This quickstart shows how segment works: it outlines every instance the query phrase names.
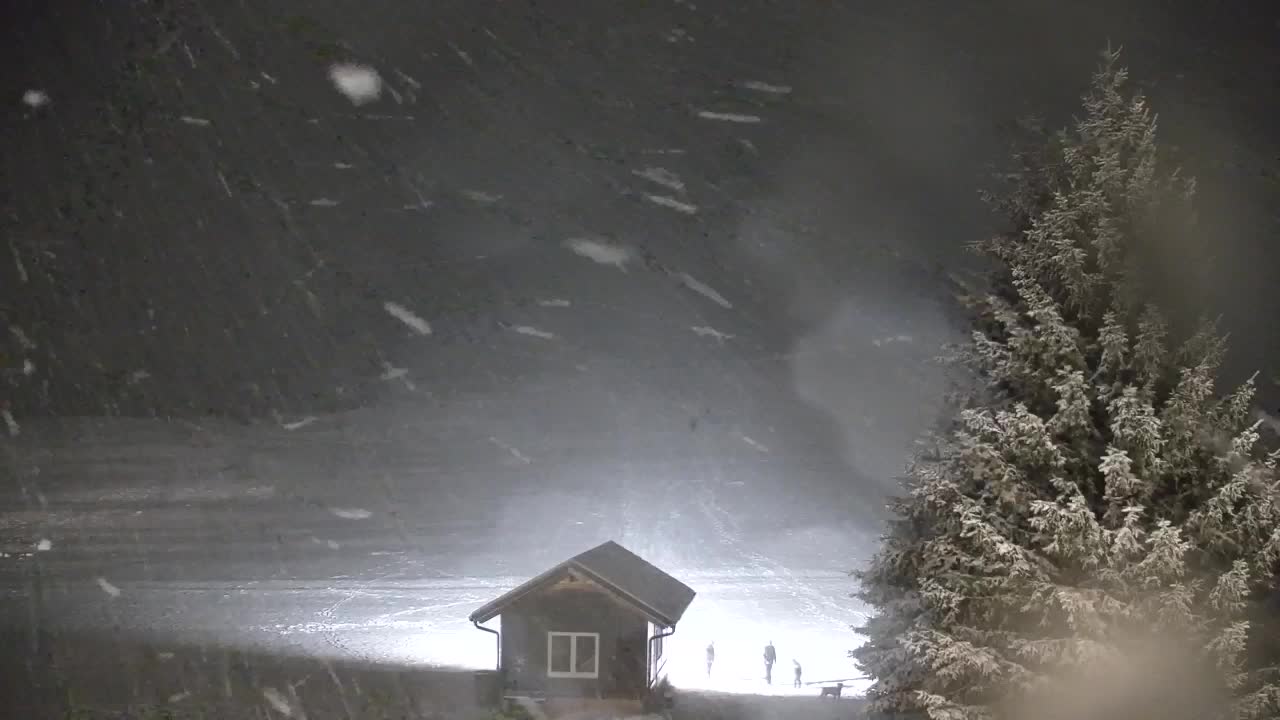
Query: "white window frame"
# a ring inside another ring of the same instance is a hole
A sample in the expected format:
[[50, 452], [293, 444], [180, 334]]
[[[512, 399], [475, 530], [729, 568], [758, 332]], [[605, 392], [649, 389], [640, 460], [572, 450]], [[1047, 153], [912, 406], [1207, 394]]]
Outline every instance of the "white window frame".
[[[547, 677], [562, 678], [598, 678], [599, 674], [600, 652], [600, 638], [599, 633], [549, 631], [547, 635]], [[592, 637], [595, 647], [594, 666], [591, 672], [580, 672], [573, 670], [567, 672], [555, 671], [552, 666], [553, 654], [553, 640], [557, 637], [565, 637], [569, 638], [570, 647], [569, 668], [577, 668], [577, 650], [579, 637]]]

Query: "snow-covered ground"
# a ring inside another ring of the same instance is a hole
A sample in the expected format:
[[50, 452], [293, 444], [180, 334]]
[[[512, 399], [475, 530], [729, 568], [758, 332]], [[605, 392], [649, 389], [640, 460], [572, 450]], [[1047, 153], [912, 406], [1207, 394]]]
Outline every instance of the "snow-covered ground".
[[[846, 575], [869, 540], [834, 514], [808, 510], [808, 524], [794, 523], [795, 512], [772, 519], [759, 508], [784, 508], [785, 485], [774, 486], [749, 465], [707, 468], [673, 442], [664, 458], [604, 457], [588, 436], [578, 436], [579, 458], [616, 478], [610, 486], [593, 486], [570, 474], [552, 474], [522, 493], [494, 493], [483, 481], [420, 500], [414, 477], [390, 477], [434, 450], [420, 441], [407, 456], [396, 440], [398, 431], [354, 415], [336, 436], [332, 417], [296, 429], [208, 425], [200, 430], [172, 423], [83, 421], [67, 446], [32, 430], [12, 457], [27, 471], [0, 511], [0, 630], [89, 633], [107, 626], [157, 646], [205, 644], [329, 660], [403, 666], [490, 667], [494, 640], [465, 621], [471, 610], [530, 576], [606, 538], [623, 542], [693, 587], [699, 594], [668, 645], [669, 674], [678, 686], [730, 692], [790, 693], [792, 658], [803, 663], [806, 681], [847, 678], [855, 674], [845, 654], [858, 642], [850, 627], [861, 619]], [[334, 444], [365, 459], [360, 470], [384, 481], [376, 492], [318, 472]], [[470, 469], [527, 473], [534, 460], [521, 461], [504, 443], [481, 443], [488, 458]], [[759, 656], [770, 639], [780, 652], [774, 685], [764, 684]], [[683, 463], [708, 474], [655, 480]], [[718, 661], [709, 679], [703, 663], [705, 645], [716, 642]], [[735, 437], [733, 446], [750, 458], [762, 452]], [[540, 446], [513, 439], [532, 456], [541, 458]], [[386, 442], [376, 460], [359, 448]]]
[[[111, 581], [89, 577], [59, 596], [38, 600], [44, 629], [51, 632], [91, 631], [111, 624], [125, 637], [156, 645], [207, 645], [287, 654], [337, 662], [359, 661], [396, 667], [417, 666], [482, 669], [494, 666], [494, 637], [478, 631], [464, 619], [471, 610], [516, 583], [518, 578], [462, 578], [432, 581], [338, 581], [168, 583]], [[805, 681], [848, 679], [856, 674], [844, 655], [857, 641], [847, 629], [859, 616], [842, 597], [849, 590], [845, 577], [799, 576], [783, 581], [754, 578], [749, 568], [728, 568], [714, 574], [683, 573], [700, 594], [667, 645], [668, 674], [677, 687], [752, 694], [815, 694], [814, 688], [792, 689], [792, 659], [802, 662]], [[765, 683], [761, 659], [763, 646], [772, 640], [780, 656], [772, 686]], [[33, 601], [24, 594], [4, 593], [4, 604], [27, 613]], [[707, 643], [716, 642], [717, 661], [709, 678], [703, 660]], [[22, 628], [8, 616], [5, 629]]]

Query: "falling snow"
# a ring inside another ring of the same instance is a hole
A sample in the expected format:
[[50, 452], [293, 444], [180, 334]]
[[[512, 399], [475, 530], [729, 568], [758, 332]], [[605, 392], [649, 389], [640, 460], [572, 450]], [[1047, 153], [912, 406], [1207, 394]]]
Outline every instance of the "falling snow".
[[430, 325], [427, 321], [398, 303], [388, 301], [384, 303], [384, 309], [391, 315], [403, 323], [419, 335], [429, 335], [433, 332]]
[[674, 173], [661, 167], [649, 167], [642, 170], [632, 170], [633, 174], [660, 185], [675, 191], [680, 192], [684, 190], [686, 184]]
[[422, 86], [416, 79], [410, 76], [399, 69], [395, 69], [394, 72], [402, 81], [411, 87], [416, 90], [421, 90]]
[[1276, 416], [1259, 409], [1257, 413], [1259, 420], [1274, 432], [1280, 435], [1280, 418], [1276, 417]]
[[360, 508], [331, 508], [330, 512], [337, 517], [350, 520], [360, 520], [372, 517], [372, 512], [366, 509]]
[[759, 116], [754, 115], [730, 113], [707, 111], [700, 111], [696, 114], [701, 118], [711, 120], [734, 123], [753, 124], [763, 122]]
[[690, 329], [698, 335], [702, 337], [709, 337], [721, 342], [731, 339], [735, 336], [720, 331], [708, 326], [694, 326]]
[[538, 305], [542, 307], [555, 308], [566, 308], [571, 306], [571, 302], [569, 300], [556, 298], [539, 300]]
[[625, 265], [631, 258], [631, 252], [626, 248], [604, 242], [583, 238], [571, 239], [566, 242], [566, 247], [575, 253], [600, 264], [611, 265], [625, 271]]
[[48, 539], [40, 539], [35, 546], [35, 550], [39, 552], [46, 552], [51, 551], [53, 546], [51, 541]]
[[732, 304], [723, 296], [718, 292], [709, 286], [693, 277], [687, 273], [681, 273], [680, 278], [685, 286], [711, 300], [717, 304], [727, 309], [732, 309]]
[[10, 241], [10, 248], [18, 275], [21, 283], [25, 284], [29, 282], [29, 275], [26, 266], [16, 245], [11, 239]]
[[512, 331], [523, 335], [548, 340], [557, 338], [555, 334], [531, 326], [523, 325], [511, 326]]
[[18, 423], [11, 413], [7, 408], [0, 409], [0, 416], [3, 420], [10, 436], [17, 437], [20, 433], [21, 429]]
[[333, 64], [329, 70], [329, 77], [335, 88], [344, 95], [355, 105], [360, 106], [376, 101], [380, 97], [382, 86], [382, 80], [377, 71], [370, 67], [364, 65], [349, 63]]
[[290, 718], [294, 717], [294, 711], [291, 705], [279, 691], [271, 687], [263, 687], [262, 694], [272, 709], [284, 716]]
[[695, 214], [698, 210], [697, 206], [683, 202], [671, 197], [646, 194], [646, 199], [655, 204], [672, 209], [685, 214]]
[[[239, 60], [241, 56], [238, 51], [227, 37], [221, 32], [217, 26], [210, 22], [210, 28], [211, 32], [219, 41], [231, 56], [234, 60]], [[266, 73], [262, 73], [266, 77], [270, 77]]]
[[35, 350], [36, 344], [30, 339], [22, 328], [16, 325], [10, 325], [10, 331], [21, 347], [26, 350]]
[[742, 438], [745, 443], [762, 452], [769, 452], [769, 448], [750, 437], [742, 434]]
[[453, 50], [458, 57], [469, 66], [474, 66], [474, 62], [469, 54], [452, 43], [449, 43], [449, 47]]
[[98, 577], [96, 581], [101, 590], [109, 596], [114, 598], [121, 596], [121, 590], [103, 577]]
[[310, 206], [323, 207], [334, 207], [339, 205], [338, 201], [328, 198], [320, 198], [314, 199], [309, 202]]
[[30, 89], [23, 93], [22, 102], [32, 108], [40, 108], [50, 103], [50, 97], [46, 92], [36, 89]]
[[212, 124], [210, 120], [198, 117], [185, 115], [180, 117], [180, 121], [186, 124], [196, 126], [209, 126]]
[[779, 85], [775, 85], [759, 81], [745, 81], [738, 83], [739, 88], [770, 94], [780, 95], [789, 94], [792, 90], [791, 86]]
[[314, 423], [319, 419], [314, 416], [307, 416], [296, 421], [288, 422], [281, 425], [282, 428], [288, 431], [295, 431], [305, 427]]
[[523, 464], [531, 464], [533, 460], [518, 449], [501, 441], [497, 437], [490, 436], [489, 441], [507, 452], [518, 461]]

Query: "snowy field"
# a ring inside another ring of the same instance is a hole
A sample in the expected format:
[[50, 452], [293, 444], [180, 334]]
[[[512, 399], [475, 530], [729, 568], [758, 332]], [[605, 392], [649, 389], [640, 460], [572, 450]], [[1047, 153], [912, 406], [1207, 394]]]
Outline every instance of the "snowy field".
[[[399, 449], [396, 432], [350, 420], [339, 441], [326, 427], [330, 419], [299, 430], [222, 427], [194, 431], [169, 424], [86, 421], [60, 441], [28, 432], [13, 458], [28, 471], [0, 510], [0, 630], [20, 635], [102, 633], [150, 646], [223, 648], [324, 662], [403, 668], [489, 668], [494, 662], [494, 641], [465, 620], [474, 608], [550, 566], [607, 538], [632, 547], [693, 587], [698, 595], [667, 646], [670, 677], [678, 687], [736, 693], [816, 695], [816, 689], [792, 690], [791, 659], [802, 662], [807, 682], [855, 675], [846, 653], [858, 640], [849, 628], [860, 620], [847, 571], [867, 536], [812, 508], [792, 507], [751, 467], [722, 464], [696, 481], [644, 482], [640, 479], [668, 472], [689, 451], [674, 443], [652, 466], [639, 457], [613, 457], [615, 485], [586, 492], [569, 473], [522, 492], [491, 496], [478, 478], [488, 468], [510, 488], [519, 484], [502, 476], [504, 451], [490, 447], [470, 468], [476, 483], [421, 503], [419, 477], [386, 479], [375, 493], [324, 476], [325, 447], [337, 443], [353, 454], [376, 437]], [[409, 455], [389, 448], [364, 467], [377, 475], [400, 474], [433, 448], [420, 442]], [[767, 686], [759, 657], [770, 639], [780, 651], [775, 683]], [[714, 640], [719, 657], [710, 679], [705, 675], [704, 648]], [[401, 512], [409, 497], [415, 499], [414, 513]], [[231, 461], [253, 470], [231, 473]]]
[[[142, 640], [161, 649], [168, 645], [198, 645], [280, 653], [332, 662], [358, 662], [393, 667], [446, 667], [481, 669], [494, 667], [493, 636], [478, 631], [464, 619], [468, 612], [505, 589], [516, 577], [427, 582], [153, 583], [112, 583], [110, 592], [88, 578], [81, 592], [42, 600], [45, 631], [56, 633], [116, 628], [122, 639]], [[677, 687], [731, 693], [816, 695], [816, 688], [792, 689], [792, 658], [803, 663], [806, 681], [847, 679], [855, 674], [843, 654], [857, 642], [847, 626], [859, 618], [840, 597], [849, 588], [844, 577], [795, 577], [783, 582], [753, 579], [747, 567], [710, 575], [685, 574], [700, 595], [667, 645], [668, 673]], [[769, 639], [778, 647], [779, 659], [773, 685], [765, 684], [760, 656]], [[705, 644], [715, 640], [718, 659], [709, 678], [703, 662]], [[12, 608], [30, 607], [31, 598], [7, 593], [3, 600]], [[6, 630], [22, 629], [9, 621]]]

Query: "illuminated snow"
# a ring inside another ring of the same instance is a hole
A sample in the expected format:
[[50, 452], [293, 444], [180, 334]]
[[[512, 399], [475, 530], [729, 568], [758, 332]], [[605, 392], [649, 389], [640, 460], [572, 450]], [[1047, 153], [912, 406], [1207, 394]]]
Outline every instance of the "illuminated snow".
[[[732, 693], [780, 695], [818, 695], [817, 685], [803, 685], [798, 689], [793, 687], [792, 660], [798, 660], [803, 668], [802, 683], [843, 680], [850, 695], [865, 689], [866, 681], [854, 679], [858, 674], [846, 652], [858, 643], [858, 637], [847, 631], [848, 624], [823, 617], [827, 610], [813, 604], [801, 588], [793, 588], [795, 606], [786, 617], [764, 612], [751, 616], [747, 607], [733, 607], [709, 598], [696, 598], [678, 627], [676, 634], [666, 641], [669, 677], [676, 687]], [[778, 659], [773, 669], [773, 684], [767, 684], [764, 679], [763, 648], [770, 640], [776, 647]], [[716, 660], [708, 677], [705, 664], [705, 647], [712, 642], [716, 645]]]
[[430, 324], [424, 319], [400, 304], [393, 302], [384, 302], [384, 308], [389, 314], [403, 323], [418, 334], [423, 335], [429, 335], [433, 332]]
[[32, 108], [38, 108], [48, 104], [50, 99], [47, 93], [41, 90], [35, 89], [29, 89], [23, 95], [22, 99], [23, 103]]
[[263, 687], [262, 692], [263, 696], [275, 711], [285, 716], [290, 718], [294, 717], [294, 710], [290, 704], [279, 691], [271, 687]]
[[335, 88], [357, 106], [364, 105], [377, 100], [380, 96], [383, 81], [377, 71], [370, 67], [358, 64], [348, 63], [341, 63], [330, 66], [329, 77]]
[[652, 203], [664, 207], [686, 214], [696, 214], [698, 210], [697, 206], [668, 196], [663, 196], [650, 194], [646, 194], [645, 198]]
[[568, 249], [581, 256], [600, 264], [612, 265], [625, 272], [625, 265], [631, 258], [631, 253], [627, 248], [587, 238], [576, 238], [568, 240], [565, 244]]
[[663, 168], [657, 167], [649, 167], [642, 170], [632, 170], [633, 174], [646, 179], [652, 182], [678, 192], [683, 191], [685, 186], [683, 181], [674, 173]]
[[694, 326], [690, 329], [699, 336], [712, 338], [720, 342], [732, 339], [734, 336], [715, 329], [709, 326]]
[[512, 331], [522, 335], [548, 340], [555, 339], [556, 335], [552, 333], [531, 326], [523, 325], [512, 326]]
[[680, 278], [686, 287], [711, 300], [717, 304], [727, 309], [732, 309], [732, 304], [721, 294], [709, 286], [693, 277], [687, 273], [681, 273]]
[[750, 81], [743, 81], [737, 84], [740, 88], [769, 94], [780, 95], [789, 94], [792, 90], [791, 86], [777, 85], [754, 80]]
[[8, 409], [0, 409], [0, 419], [2, 419], [7, 429], [10, 436], [17, 437], [21, 431], [20, 425]]
[[314, 416], [307, 416], [296, 421], [284, 423], [280, 426], [287, 431], [294, 431], [305, 427], [319, 420]]
[[748, 124], [756, 124], [762, 121], [759, 116], [744, 114], [716, 112], [710, 111], [699, 111], [697, 114], [699, 118], [717, 121]]
[[[759, 576], [749, 581], [726, 571], [720, 580], [680, 573], [700, 592], [678, 625], [676, 633], [664, 641], [667, 674], [675, 687], [739, 694], [818, 696], [820, 682], [844, 681], [847, 696], [861, 692], [867, 685], [846, 655], [861, 639], [847, 629], [861, 618], [845, 604], [840, 592], [827, 592], [849, 581], [843, 574], [791, 578]], [[490, 590], [475, 586], [460, 594], [419, 592], [409, 608], [374, 617], [331, 624], [311, 623], [280, 629], [286, 635], [340, 636], [348, 648], [363, 636], [384, 660], [415, 665], [447, 666], [477, 669], [494, 667], [494, 636], [475, 630], [465, 619], [466, 613], [521, 579], [509, 577]], [[765, 683], [761, 650], [771, 640], [779, 653], [772, 685]], [[706, 674], [704, 649], [713, 640], [718, 650], [710, 678]], [[793, 688], [793, 658], [803, 665], [802, 688]], [[479, 584], [479, 580], [457, 580], [464, 585]], [[501, 629], [496, 620], [489, 625]]]

